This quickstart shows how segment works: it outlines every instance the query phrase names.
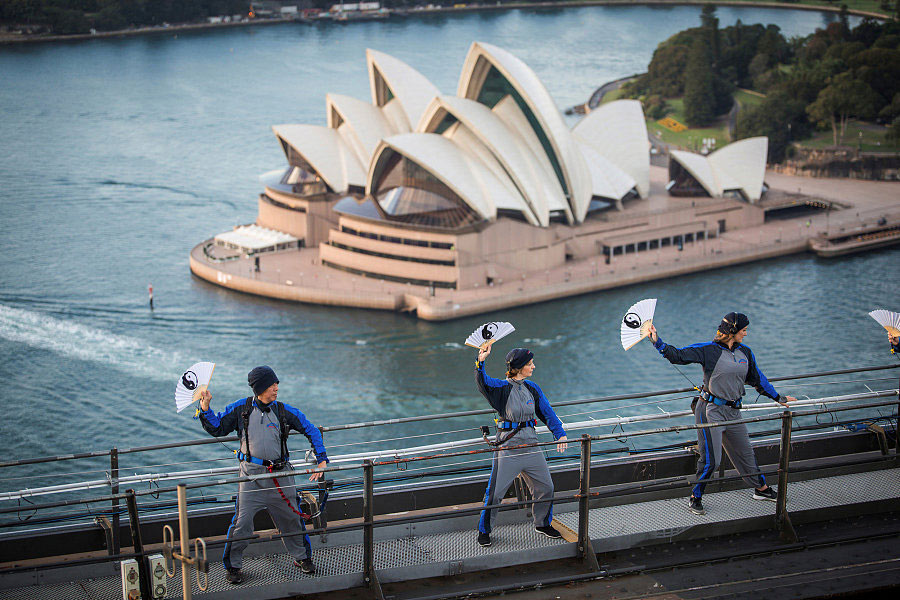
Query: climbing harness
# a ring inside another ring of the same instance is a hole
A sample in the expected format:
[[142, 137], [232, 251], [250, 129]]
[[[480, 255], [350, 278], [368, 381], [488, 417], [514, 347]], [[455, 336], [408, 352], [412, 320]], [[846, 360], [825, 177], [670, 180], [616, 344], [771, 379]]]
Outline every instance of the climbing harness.
[[[490, 441], [489, 436], [490, 430], [489, 426], [482, 426], [481, 429], [484, 441], [491, 447], [497, 447], [505, 443], [514, 437], [518, 432], [527, 427], [536, 427], [536, 419], [520, 422], [502, 421], [494, 420], [498, 429], [497, 437], [495, 441]], [[501, 438], [500, 432], [504, 430], [510, 430], [509, 434]]]

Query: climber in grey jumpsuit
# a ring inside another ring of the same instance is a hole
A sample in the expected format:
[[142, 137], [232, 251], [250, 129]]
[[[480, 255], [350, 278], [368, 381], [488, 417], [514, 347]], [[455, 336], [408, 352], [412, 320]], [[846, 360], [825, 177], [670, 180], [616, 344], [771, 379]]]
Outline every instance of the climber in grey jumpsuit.
[[[277, 400], [279, 380], [270, 366], [260, 366], [248, 373], [248, 383], [255, 395], [229, 404], [221, 414], [210, 409], [211, 395], [208, 390], [202, 392], [197, 416], [205, 430], [216, 437], [222, 437], [236, 431], [241, 439], [241, 449], [236, 453], [239, 460], [241, 477], [278, 472], [283, 473], [276, 479], [262, 479], [240, 482], [235, 514], [227, 532], [228, 538], [241, 538], [251, 535], [254, 530], [254, 515], [265, 508], [282, 534], [294, 534], [282, 539], [296, 566], [305, 573], [314, 574], [315, 567], [311, 559], [311, 545], [308, 536], [298, 534], [306, 529], [297, 505], [297, 494], [287, 446], [287, 431], [293, 429], [304, 434], [312, 446], [318, 462], [317, 469], [325, 468], [328, 460], [321, 433], [301, 412], [292, 406]], [[243, 581], [243, 553], [250, 541], [240, 539], [226, 544], [223, 555], [227, 582], [237, 584]], [[316, 471], [311, 474], [310, 481], [317, 481], [323, 473]]]
[[[480, 351], [476, 362], [475, 377], [479, 390], [499, 414], [498, 429], [498, 441], [506, 440], [500, 447], [537, 443], [538, 439], [535, 430], [535, 416], [545, 423], [557, 441], [557, 451], [565, 452], [567, 438], [561, 422], [538, 385], [525, 379], [534, 372], [533, 352], [523, 348], [512, 349], [507, 355], [507, 379], [501, 380], [490, 377], [484, 372], [484, 362], [490, 353], [490, 345]], [[484, 499], [484, 506], [499, 504], [516, 477], [522, 472], [535, 500], [541, 500], [552, 496], [554, 489], [547, 462], [540, 447], [501, 450], [493, 453], [491, 474]], [[532, 511], [536, 531], [552, 538], [561, 538], [560, 534], [552, 525], [552, 502], [534, 503]], [[497, 509], [484, 509], [481, 514], [478, 525], [478, 542], [482, 547], [491, 545], [490, 535]]]
[[[658, 352], [673, 364], [702, 364], [704, 378], [703, 389], [694, 410], [696, 424], [740, 420], [741, 402], [745, 384], [755, 387], [759, 393], [786, 406], [786, 402], [795, 401], [794, 397], [780, 395], [761, 372], [751, 349], [741, 343], [747, 333], [749, 320], [745, 314], [732, 312], [725, 316], [719, 326], [714, 340], [680, 348], [664, 343], [652, 324], [650, 330], [650, 338]], [[775, 501], [776, 495], [759, 470], [746, 425], [742, 423], [698, 429], [698, 461], [697, 482], [693, 489], [688, 509], [695, 514], [705, 514], [701, 499], [706, 485], [721, 460], [723, 445], [732, 463], [748, 484], [754, 487], [753, 499]]]

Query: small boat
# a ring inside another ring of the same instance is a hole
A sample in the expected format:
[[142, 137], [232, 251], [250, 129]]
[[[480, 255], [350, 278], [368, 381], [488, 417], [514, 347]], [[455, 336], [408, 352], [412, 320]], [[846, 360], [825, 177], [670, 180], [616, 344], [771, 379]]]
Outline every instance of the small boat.
[[878, 229], [856, 232], [850, 234], [844, 233], [838, 235], [821, 237], [810, 240], [810, 249], [819, 256], [829, 258], [889, 246], [900, 242], [900, 224], [888, 225], [886, 221], [882, 221]]

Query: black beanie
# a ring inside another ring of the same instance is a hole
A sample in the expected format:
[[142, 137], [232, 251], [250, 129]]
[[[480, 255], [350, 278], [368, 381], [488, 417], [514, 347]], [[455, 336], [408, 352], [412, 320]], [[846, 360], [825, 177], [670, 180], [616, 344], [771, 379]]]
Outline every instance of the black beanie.
[[749, 325], [749, 319], [745, 314], [741, 313], [730, 312], [723, 318], [721, 323], [718, 328], [719, 332], [726, 335], [734, 335]]
[[249, 372], [248, 377], [248, 383], [255, 395], [261, 394], [273, 384], [280, 383], [273, 369], [268, 366], [258, 366]]
[[520, 369], [523, 367], [533, 358], [534, 354], [529, 350], [525, 348], [513, 348], [506, 356], [506, 361], [509, 368], [516, 369]]

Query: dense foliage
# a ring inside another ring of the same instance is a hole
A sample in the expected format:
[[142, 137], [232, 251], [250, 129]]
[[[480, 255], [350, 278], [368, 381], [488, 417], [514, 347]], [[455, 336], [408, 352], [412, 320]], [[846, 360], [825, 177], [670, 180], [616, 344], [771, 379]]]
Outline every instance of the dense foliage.
[[57, 34], [87, 33], [92, 27], [98, 30], [119, 30], [134, 26], [146, 26], [199, 21], [208, 16], [246, 14], [251, 3], [247, 0], [1, 0], [0, 5], [0, 22], [30, 26], [42, 26]]
[[791, 140], [801, 139], [809, 134], [813, 126], [831, 129], [834, 145], [841, 145], [848, 120], [854, 118], [890, 124], [888, 138], [896, 139], [900, 130], [900, 24], [893, 22], [880, 23], [867, 19], [851, 30], [845, 17], [808, 37], [794, 43], [795, 50], [788, 59], [760, 73], [755, 80], [756, 88], [768, 96], [759, 106], [740, 111], [736, 132], [739, 138], [767, 134], [770, 139], [770, 158], [775, 161], [781, 160]]
[[760, 105], [743, 107], [738, 116], [736, 130], [737, 138], [765, 135], [769, 137], [769, 158], [775, 162], [782, 160], [791, 141], [805, 138], [817, 127], [831, 129], [835, 146], [841, 144], [847, 121], [852, 118], [871, 120], [892, 125], [887, 139], [900, 139], [900, 22], [879, 22], [865, 18], [856, 28], [850, 28], [846, 9], [835, 22], [805, 38], [786, 40], [776, 25], [744, 25], [739, 21], [733, 26], [719, 30], [714, 7], [704, 6], [701, 26], [682, 31], [664, 42], [656, 49], [646, 74], [625, 85], [625, 96], [642, 98], [648, 118], [659, 118], [665, 115], [665, 98], [683, 97], [685, 120], [693, 127], [705, 125], [731, 108], [734, 87], [747, 88], [767, 94]]

